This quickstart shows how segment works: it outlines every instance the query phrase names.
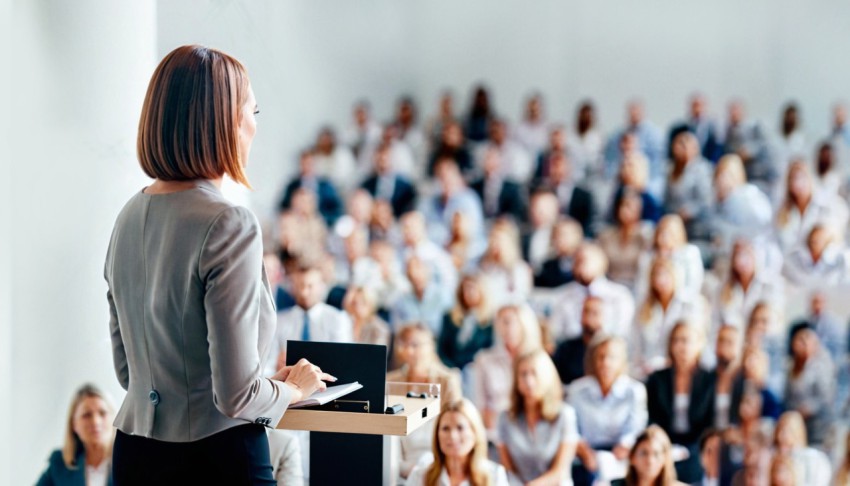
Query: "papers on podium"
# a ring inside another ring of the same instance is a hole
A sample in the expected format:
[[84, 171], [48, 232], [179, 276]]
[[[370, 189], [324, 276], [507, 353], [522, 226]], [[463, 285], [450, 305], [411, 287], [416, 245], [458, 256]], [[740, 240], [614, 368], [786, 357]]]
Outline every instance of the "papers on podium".
[[323, 405], [362, 388], [364, 386], [357, 382], [327, 387], [324, 391], [314, 393], [308, 398], [295, 403], [289, 406], [290, 409], [307, 407], [312, 406]]

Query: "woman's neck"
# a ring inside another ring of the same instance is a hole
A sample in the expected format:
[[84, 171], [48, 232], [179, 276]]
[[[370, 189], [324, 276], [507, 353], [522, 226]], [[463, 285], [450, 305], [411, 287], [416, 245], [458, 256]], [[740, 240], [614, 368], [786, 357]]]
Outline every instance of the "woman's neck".
[[657, 295], [658, 301], [664, 311], [666, 312], [673, 298], [673, 292], [666, 292], [664, 293], [658, 293]]
[[794, 201], [795, 206], [801, 215], [804, 213], [811, 200], [811, 194], [803, 196], [795, 197]]
[[743, 289], [745, 293], [748, 289], [753, 280], [754, 275], [752, 274], [748, 274], [750, 275], [741, 275], [739, 278], [739, 283], [742, 289]]
[[85, 457], [86, 465], [88, 465], [96, 467], [100, 465], [106, 457], [106, 447], [101, 444], [95, 444], [85, 447]]
[[540, 400], [536, 398], [524, 398], [524, 410], [526, 417], [527, 422], [531, 425], [534, 425], [539, 419], [541, 415], [541, 406], [542, 404]]
[[424, 360], [414, 365], [408, 365], [407, 379], [412, 382], [417, 382], [413, 380], [427, 380], [429, 375], [428, 371], [430, 367], [427, 361]]
[[617, 378], [616, 376], [611, 380], [605, 380], [597, 378], [603, 398], [607, 396], [610, 392], [613, 385]]
[[460, 479], [464, 479], [468, 476], [469, 466], [469, 457], [464, 457], [446, 456], [445, 461], [445, 468], [450, 479], [456, 481], [449, 481], [453, 484], [458, 484]]
[[622, 242], [627, 243], [637, 231], [638, 227], [638, 221], [628, 221], [621, 223], [620, 234]]

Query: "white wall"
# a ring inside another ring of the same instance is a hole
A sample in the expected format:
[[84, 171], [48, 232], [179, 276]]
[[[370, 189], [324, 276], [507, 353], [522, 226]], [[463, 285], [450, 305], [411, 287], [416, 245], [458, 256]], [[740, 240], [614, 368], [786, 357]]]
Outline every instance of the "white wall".
[[611, 129], [622, 123], [624, 102], [637, 94], [646, 100], [649, 117], [665, 127], [684, 113], [686, 97], [697, 88], [708, 95], [712, 110], [721, 115], [730, 96], [742, 96], [748, 103], [750, 112], [775, 130], [782, 103], [792, 98], [799, 101], [807, 131], [816, 139], [827, 131], [830, 104], [838, 97], [850, 97], [850, 64], [842, 61], [850, 38], [845, 19], [850, 18], [850, 3], [839, 0], [821, 0], [801, 3], [790, 0], [720, 0], [709, 2], [666, 0], [589, 2], [553, 0], [492, 2], [487, 0], [406, 2], [388, 0], [308, 2], [170, 0], [159, 4], [159, 55], [182, 43], [199, 42], [222, 48], [243, 60], [250, 70], [262, 111], [260, 132], [252, 155], [255, 209], [269, 215], [286, 174], [293, 170], [295, 150], [310, 141], [317, 127], [326, 120], [340, 127], [347, 123], [351, 104], [362, 96], [372, 100], [377, 116], [386, 119], [399, 94], [414, 93], [425, 115], [432, 113], [440, 90], [450, 87], [461, 99], [463, 109], [472, 83], [482, 80], [492, 87], [497, 109], [511, 119], [519, 116], [523, 99], [531, 89], [539, 89], [547, 96], [549, 116], [572, 122], [576, 104], [586, 96], [597, 100], [602, 128]]
[[[12, 378], [11, 364], [12, 342], [11, 323], [12, 289], [10, 239], [4, 236], [0, 240], [0, 394], [5, 397], [12, 396], [11, 382]], [[12, 445], [10, 440], [4, 439], [11, 436], [11, 399], [0, 400], [0, 484], [11, 484]], [[11, 58], [11, 3], [7, 0], [0, 0], [0, 58], [7, 59]], [[8, 177], [0, 177], [0, 228], [11, 228], [11, 197], [10, 192], [11, 182]], [[9, 153], [10, 143], [8, 135], [11, 116], [7, 113], [0, 118], [0, 153]], [[12, 163], [11, 157], [0, 157], [0, 173], [8, 174]], [[0, 92], [9, 93], [9, 76], [1, 76], [0, 81]]]
[[4, 256], [10, 255], [10, 271], [0, 273], [11, 277], [12, 289], [0, 288], [2, 303], [11, 301], [11, 354], [0, 353], [11, 358], [11, 386], [3, 389], [3, 400], [12, 408], [1, 416], [11, 418], [8, 435], [4, 429], [1, 440], [11, 448], [11, 480], [3, 484], [33, 484], [45, 466], [49, 451], [61, 445], [66, 410], [72, 391], [84, 381], [93, 381], [112, 393], [116, 401], [123, 398], [112, 368], [103, 264], [112, 225], [122, 205], [144, 182], [135, 159], [135, 137], [141, 103], [155, 60], [155, 4], [147, 2], [114, 2], [109, 0], [45, 1], [15, 0], [13, 4], [14, 68], [11, 93], [12, 139], [16, 142], [10, 158], [10, 171], [3, 171], [3, 195], [12, 205], [3, 219]]

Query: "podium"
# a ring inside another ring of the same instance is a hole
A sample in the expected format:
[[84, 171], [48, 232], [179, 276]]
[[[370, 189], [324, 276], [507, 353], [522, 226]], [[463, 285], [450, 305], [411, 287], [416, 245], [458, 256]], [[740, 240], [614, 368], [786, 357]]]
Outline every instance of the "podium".
[[[276, 428], [310, 432], [310, 484], [316, 486], [348, 484], [355, 485], [369, 485], [390, 484], [393, 480], [388, 436], [407, 436], [437, 417], [440, 411], [440, 396], [410, 397], [394, 391], [386, 392], [386, 347], [377, 345], [289, 341], [287, 345], [287, 364], [291, 365], [303, 357], [337, 378], [340, 384], [359, 381], [364, 387], [336, 401], [338, 410], [308, 408], [287, 410]], [[385, 407], [400, 404], [404, 407], [403, 411], [393, 414], [385, 414]]]

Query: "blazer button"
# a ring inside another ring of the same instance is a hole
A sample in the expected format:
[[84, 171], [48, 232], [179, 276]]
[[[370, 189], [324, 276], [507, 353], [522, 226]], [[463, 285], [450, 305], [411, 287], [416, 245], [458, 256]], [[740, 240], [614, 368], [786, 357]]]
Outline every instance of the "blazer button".
[[157, 391], [155, 390], [151, 390], [149, 394], [150, 401], [154, 404], [152, 405], [157, 405], [160, 401], [160, 397]]

